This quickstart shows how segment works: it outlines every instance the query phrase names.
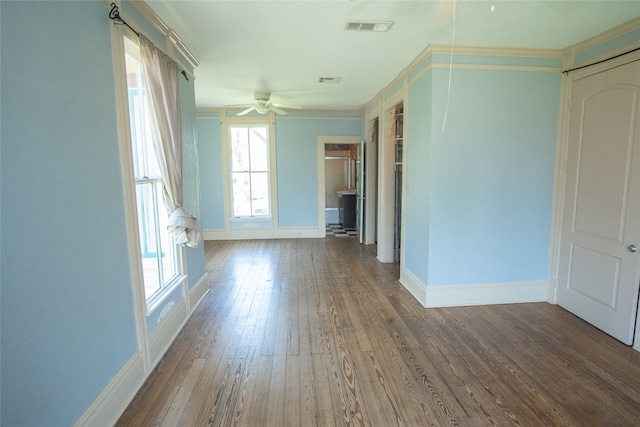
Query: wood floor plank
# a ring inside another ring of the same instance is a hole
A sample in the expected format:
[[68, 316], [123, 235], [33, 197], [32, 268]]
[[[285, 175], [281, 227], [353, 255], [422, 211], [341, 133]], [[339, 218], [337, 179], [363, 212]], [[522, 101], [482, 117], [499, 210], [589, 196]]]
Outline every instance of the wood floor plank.
[[640, 354], [558, 307], [544, 303], [424, 309], [398, 281], [399, 265], [378, 263], [373, 246], [360, 246], [354, 238], [205, 242], [206, 266], [211, 289], [117, 423], [118, 426], [238, 426], [247, 427], [416, 426], [623, 426], [640, 425]]

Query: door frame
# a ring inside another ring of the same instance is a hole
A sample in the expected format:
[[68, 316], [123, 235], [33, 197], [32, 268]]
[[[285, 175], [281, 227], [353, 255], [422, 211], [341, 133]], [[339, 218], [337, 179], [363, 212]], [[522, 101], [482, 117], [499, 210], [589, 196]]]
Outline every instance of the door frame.
[[[391, 128], [392, 122], [396, 118], [390, 119], [390, 112], [395, 109], [397, 105], [403, 104], [404, 112], [404, 123], [405, 135], [408, 128], [408, 115], [406, 89], [406, 84], [405, 89], [399, 91], [384, 101], [379, 119], [378, 162], [377, 209], [377, 259], [383, 263], [394, 263], [394, 216], [395, 194], [394, 190], [395, 178], [395, 154], [393, 142], [393, 136], [387, 133]], [[400, 265], [404, 267], [404, 227], [401, 227], [400, 254]], [[407, 151], [408, 141], [406, 135], [403, 139], [403, 157]], [[405, 200], [403, 199], [401, 224], [404, 224], [404, 206]], [[402, 192], [405, 193], [406, 180], [403, 180]]]
[[357, 145], [361, 143], [362, 139], [360, 136], [317, 136], [317, 150], [318, 184], [318, 224], [317, 237], [326, 237], [325, 192], [326, 187], [325, 180], [325, 144], [342, 144]]
[[[558, 273], [559, 269], [560, 245], [565, 194], [566, 176], [566, 167], [568, 160], [570, 114], [573, 82], [578, 79], [603, 72], [632, 62], [640, 60], [640, 51], [638, 51], [609, 61], [571, 72], [568, 76], [562, 79], [561, 104], [558, 130], [554, 186], [553, 208], [551, 234], [549, 262], [549, 275], [550, 279], [548, 301], [553, 304], [557, 304], [557, 292], [559, 281]], [[633, 348], [640, 352], [640, 309], [636, 315], [634, 343]], [[567, 57], [564, 64], [570, 63]]]
[[[377, 225], [378, 217], [377, 213], [378, 185], [378, 153], [381, 135], [380, 120], [380, 113], [377, 108], [376, 111], [366, 117], [365, 160], [365, 198], [364, 203], [366, 215], [364, 229], [363, 244], [368, 245], [377, 243]], [[378, 122], [376, 140], [372, 141], [373, 129], [373, 124], [376, 119]]]

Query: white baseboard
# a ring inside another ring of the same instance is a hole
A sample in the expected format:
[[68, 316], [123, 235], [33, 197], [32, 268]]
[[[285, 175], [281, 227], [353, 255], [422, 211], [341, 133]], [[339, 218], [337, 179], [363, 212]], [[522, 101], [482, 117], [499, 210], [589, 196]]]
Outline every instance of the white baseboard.
[[403, 268], [401, 272], [400, 283], [425, 307], [443, 307], [500, 304], [532, 302], [547, 302], [549, 294], [547, 280], [516, 282], [449, 285], [427, 285], [410, 272]]
[[[284, 239], [293, 238], [318, 238], [318, 227], [279, 227], [276, 231], [275, 238], [280, 238]], [[322, 232], [321, 237], [326, 237], [326, 227], [322, 227]]]
[[185, 300], [181, 299], [171, 310], [169, 314], [163, 319], [161, 323], [149, 336], [149, 353], [150, 369], [153, 369], [162, 357], [189, 318], [186, 305]]
[[208, 280], [207, 281], [208, 274], [206, 271], [202, 276], [196, 283], [189, 291], [189, 314], [191, 314], [199, 304], [210, 289], [210, 284]]
[[147, 375], [144, 370], [144, 365], [141, 351], [138, 350], [112, 379], [104, 389], [74, 425], [76, 427], [113, 426], [129, 404], [146, 379]]
[[203, 240], [238, 240], [261, 239], [280, 239], [303, 238], [324, 238], [326, 234], [326, 230], [324, 226], [322, 227], [279, 227], [275, 229], [263, 229], [259, 228], [243, 229], [209, 229], [203, 230]]
[[145, 373], [142, 353], [139, 349], [114, 377], [75, 424], [74, 427], [112, 426], [116, 423], [155, 366], [160, 360], [190, 317], [193, 312], [209, 290], [209, 284], [206, 272], [189, 292], [189, 298], [191, 311], [189, 314], [184, 298], [179, 302], [162, 321], [149, 337], [149, 348], [151, 364], [149, 368]]
[[636, 319], [635, 338], [633, 347], [636, 351], [640, 351], [640, 313], [636, 313]]
[[228, 240], [230, 239], [228, 230], [224, 229], [206, 229], [202, 231], [203, 239], [204, 240]]
[[407, 268], [402, 267], [400, 271], [400, 282], [424, 307], [426, 302], [426, 284], [416, 277], [413, 273], [406, 269]]
[[425, 307], [465, 306], [533, 302], [546, 302], [548, 297], [548, 285], [546, 280], [540, 280], [536, 281], [495, 283], [452, 285], [436, 286], [427, 286]]

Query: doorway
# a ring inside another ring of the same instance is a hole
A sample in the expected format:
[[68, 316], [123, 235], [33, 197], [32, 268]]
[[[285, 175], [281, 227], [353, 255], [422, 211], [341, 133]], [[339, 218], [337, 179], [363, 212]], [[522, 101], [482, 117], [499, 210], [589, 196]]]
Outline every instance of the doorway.
[[360, 232], [358, 220], [361, 216], [360, 212], [362, 207], [358, 205], [358, 201], [361, 197], [361, 190], [356, 187], [361, 187], [361, 179], [358, 173], [361, 154], [361, 144], [343, 144], [327, 143], [325, 147], [324, 159], [325, 173], [325, 220], [327, 227], [327, 236], [355, 236]]
[[383, 123], [384, 131], [382, 135], [382, 142], [379, 148], [378, 211], [378, 237], [377, 256], [378, 260], [384, 263], [400, 262], [402, 255], [401, 251], [402, 243], [402, 204], [403, 172], [402, 168], [404, 136], [404, 112], [403, 101], [396, 101], [385, 113]]
[[379, 125], [379, 117], [375, 117], [368, 122], [368, 131], [369, 139], [365, 145], [365, 181], [366, 197], [364, 201], [366, 216], [364, 228], [363, 244], [368, 245], [377, 244], [377, 221], [378, 193], [377, 189], [378, 183], [378, 157]]
[[336, 235], [335, 229], [342, 236], [358, 236], [357, 218], [364, 217], [364, 212], [357, 212], [357, 209], [363, 209], [365, 205], [357, 203], [357, 199], [364, 196], [358, 193], [359, 181], [363, 179], [358, 171], [359, 164], [358, 153], [364, 153], [362, 148], [363, 142], [360, 137], [344, 136], [321, 136], [317, 137], [318, 173], [318, 237], [325, 237], [330, 234]]
[[575, 75], [570, 83], [570, 109], [568, 115], [567, 155], [562, 202], [562, 212], [557, 272], [557, 303], [568, 310], [628, 345], [633, 342], [637, 311], [640, 274], [640, 118], [640, 57], [634, 62], [623, 64], [605, 70], [596, 68]]

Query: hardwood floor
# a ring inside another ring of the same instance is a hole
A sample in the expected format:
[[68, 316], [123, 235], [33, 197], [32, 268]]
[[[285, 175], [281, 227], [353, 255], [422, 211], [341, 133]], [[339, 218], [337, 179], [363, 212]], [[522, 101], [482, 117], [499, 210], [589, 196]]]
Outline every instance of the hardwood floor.
[[425, 309], [397, 282], [398, 266], [378, 263], [371, 249], [350, 238], [330, 239], [205, 242], [205, 247], [211, 290], [117, 424], [121, 426], [383, 426], [627, 426], [640, 425], [640, 353], [620, 343], [562, 309], [545, 303]]

